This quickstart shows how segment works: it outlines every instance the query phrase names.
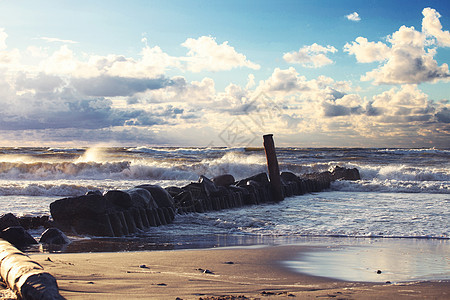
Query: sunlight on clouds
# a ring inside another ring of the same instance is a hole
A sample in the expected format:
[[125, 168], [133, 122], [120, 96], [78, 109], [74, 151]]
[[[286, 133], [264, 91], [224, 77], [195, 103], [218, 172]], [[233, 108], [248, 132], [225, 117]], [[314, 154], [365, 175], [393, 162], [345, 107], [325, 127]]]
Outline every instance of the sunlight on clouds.
[[439, 20], [441, 16], [435, 9], [429, 8], [425, 8], [422, 13], [424, 17], [422, 21], [422, 30], [424, 33], [435, 37], [439, 45], [446, 47], [450, 47], [450, 33], [448, 30], [444, 31], [442, 30], [442, 26]]
[[329, 53], [327, 52], [334, 53], [338, 51], [335, 47], [329, 45], [325, 47], [314, 43], [314, 44], [300, 48], [299, 51], [286, 53], [282, 56], [284, 60], [289, 63], [295, 63], [300, 64], [305, 67], [312, 68], [318, 68], [333, 63], [333, 61], [324, 54]]
[[0, 28], [0, 50], [3, 50], [7, 48], [6, 44], [6, 40], [8, 36], [6, 32], [5, 33], [4, 28]]
[[354, 12], [345, 16], [348, 20], [357, 22], [361, 20], [361, 19], [358, 13], [356, 12]]
[[[450, 105], [448, 99], [432, 99], [418, 87], [420, 83], [447, 79], [450, 75], [447, 64], [437, 65], [437, 46], [449, 46], [449, 32], [442, 29], [437, 10], [423, 9], [422, 32], [404, 25], [381, 41], [371, 41], [361, 36], [345, 44], [343, 50], [356, 58], [358, 63], [377, 63], [376, 68], [362, 75], [360, 80], [371, 81], [375, 84], [395, 84], [399, 86], [385, 88], [377, 87], [378, 94], [360, 95], [357, 81], [340, 81], [322, 74], [307, 79], [305, 69], [290, 67], [265, 66], [263, 71], [250, 74], [240, 83], [230, 79], [223, 89], [216, 88], [215, 76], [196, 73], [204, 71], [216, 72], [242, 68], [258, 70], [262, 67], [251, 61], [227, 42], [218, 43], [214, 37], [206, 36], [186, 39], [180, 46], [187, 49], [184, 56], [171, 56], [157, 45], [149, 46], [146, 38], [142, 38], [143, 47], [135, 55], [111, 54], [102, 55], [78, 53], [72, 49], [70, 40], [40, 38], [52, 42], [65, 43], [55, 50], [30, 45], [23, 52], [6, 46], [7, 33], [0, 27], [0, 102], [3, 108], [0, 112], [0, 132], [3, 139], [54, 141], [60, 143], [76, 139], [79, 143], [99, 140], [120, 143], [147, 143], [175, 145], [206, 145], [235, 120], [239, 120], [244, 129], [258, 135], [271, 131], [280, 136], [285, 145], [291, 145], [301, 138], [319, 143], [314, 145], [343, 145], [347, 142], [364, 147], [367, 140], [376, 145], [382, 143], [390, 136], [393, 143], [412, 140], [425, 143], [437, 141], [444, 144], [450, 133]], [[339, 51], [331, 45], [324, 46], [314, 43], [283, 55], [284, 62], [311, 68], [317, 68], [334, 63], [328, 56]]]
[[433, 34], [441, 45], [447, 45], [447, 39], [450, 35], [448, 31], [444, 32], [437, 17], [441, 16], [434, 10], [430, 9], [424, 9], [423, 32], [419, 32], [413, 27], [402, 26], [390, 36], [388, 36], [387, 41], [391, 46], [381, 42], [368, 42], [367, 38], [359, 37], [352, 43], [347, 43], [343, 49], [351, 55], [355, 55], [358, 62], [367, 63], [378, 61], [382, 63], [379, 67], [361, 76], [361, 81], [373, 81], [374, 84], [415, 84], [423, 82], [434, 82], [450, 78], [448, 65], [444, 63], [440, 67], [434, 57], [436, 54], [436, 48], [428, 48], [433, 45], [434, 41], [426, 38]]
[[344, 51], [350, 54], [355, 56], [358, 62], [365, 63], [369, 63], [377, 61], [383, 61], [389, 57], [390, 48], [385, 44], [381, 42], [368, 42], [368, 39], [363, 37], [357, 37], [355, 41], [350, 44], [346, 43], [344, 47]]
[[248, 60], [244, 54], [239, 53], [226, 41], [219, 45], [213, 37], [207, 36], [202, 36], [197, 39], [189, 38], [183, 43], [181, 45], [189, 49], [186, 60], [188, 70], [194, 72], [199, 72], [204, 70], [211, 71], [215, 71], [230, 70], [237, 67], [247, 67], [256, 70], [260, 69], [260, 66]]

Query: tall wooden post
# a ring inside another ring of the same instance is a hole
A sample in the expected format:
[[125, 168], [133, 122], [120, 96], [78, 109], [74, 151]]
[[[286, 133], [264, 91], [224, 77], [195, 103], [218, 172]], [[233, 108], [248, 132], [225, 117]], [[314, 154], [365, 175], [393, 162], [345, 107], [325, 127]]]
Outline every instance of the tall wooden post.
[[284, 200], [279, 169], [273, 138], [273, 134], [263, 135], [265, 154], [266, 154], [271, 190], [273, 200], [278, 202]]

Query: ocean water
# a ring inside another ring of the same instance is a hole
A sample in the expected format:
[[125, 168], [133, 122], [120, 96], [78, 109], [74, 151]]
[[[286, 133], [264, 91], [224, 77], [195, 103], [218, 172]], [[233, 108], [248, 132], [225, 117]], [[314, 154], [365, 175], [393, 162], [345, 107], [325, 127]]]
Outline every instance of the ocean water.
[[[249, 240], [319, 236], [342, 237], [381, 237], [450, 239], [450, 149], [373, 149], [351, 148], [278, 148], [277, 153], [281, 171], [290, 171], [299, 175], [307, 173], [325, 171], [335, 165], [359, 169], [362, 179], [358, 181], [335, 181], [330, 189], [323, 192], [287, 198], [280, 203], [260, 205], [200, 214], [178, 215], [173, 224], [156, 228], [138, 235], [142, 237], [158, 237], [181, 244], [207, 236], [217, 237], [230, 235]], [[11, 212], [19, 216], [49, 214], [49, 204], [53, 201], [64, 197], [81, 195], [91, 190], [127, 189], [145, 183], [167, 186], [182, 186], [198, 179], [200, 175], [211, 177], [227, 173], [239, 180], [266, 170], [266, 160], [263, 148], [187, 148], [165, 147], [77, 148], [44, 148], [0, 148], [0, 214]]]
[[[343, 280], [385, 282], [450, 279], [450, 149], [277, 148], [277, 154], [281, 171], [290, 171], [298, 175], [325, 171], [337, 165], [360, 170], [360, 181], [335, 181], [326, 191], [287, 198], [279, 203], [258, 205], [212, 212], [177, 215], [173, 223], [123, 238], [71, 237], [72, 243], [63, 247], [41, 247], [29, 251], [72, 252], [99, 251], [128, 251], [270, 245], [307, 245], [312, 250], [282, 263], [292, 270], [317, 276], [333, 277]], [[187, 148], [165, 147], [77, 148], [0, 148], [0, 214], [11, 212], [18, 216], [31, 215], [49, 215], [49, 203], [61, 198], [82, 195], [91, 190], [128, 189], [141, 184], [155, 184], [165, 187], [186, 185], [204, 175], [210, 178], [223, 174], [232, 174], [237, 180], [266, 171], [266, 160], [263, 148]], [[30, 232], [37, 238], [43, 229]]]

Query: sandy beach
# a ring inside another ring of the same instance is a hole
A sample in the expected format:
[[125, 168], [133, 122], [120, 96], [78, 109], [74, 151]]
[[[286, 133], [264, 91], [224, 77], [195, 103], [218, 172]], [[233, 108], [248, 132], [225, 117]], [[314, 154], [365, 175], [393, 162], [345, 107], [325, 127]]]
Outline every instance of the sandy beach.
[[280, 299], [284, 298], [309, 299], [408, 299], [412, 298], [423, 299], [448, 299], [450, 295], [450, 285], [448, 280], [418, 281], [399, 283], [373, 283], [344, 281], [322, 277], [311, 276], [292, 271], [282, 263], [306, 251], [312, 250], [310, 246], [272, 246], [272, 247], [222, 248], [218, 249], [101, 253], [56, 254], [50, 253], [32, 254], [31, 258], [39, 263], [57, 279], [61, 294], [68, 299], [225, 299]]

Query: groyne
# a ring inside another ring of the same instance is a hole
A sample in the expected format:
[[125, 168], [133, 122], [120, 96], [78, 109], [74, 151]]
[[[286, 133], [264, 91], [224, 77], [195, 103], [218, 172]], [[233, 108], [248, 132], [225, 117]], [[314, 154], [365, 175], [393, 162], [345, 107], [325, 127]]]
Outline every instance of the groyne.
[[60, 199], [50, 204], [50, 209], [55, 227], [72, 234], [117, 237], [132, 235], [140, 230], [148, 231], [152, 227], [171, 223], [177, 215], [195, 212], [201, 213], [264, 203], [281, 201], [285, 198], [312, 192], [319, 192], [330, 187], [331, 182], [335, 180], [355, 180], [360, 179], [358, 169], [348, 169], [337, 166], [329, 171], [299, 176], [289, 172], [284, 172], [280, 174], [272, 135], [264, 135], [264, 141], [269, 177], [266, 172], [236, 181], [232, 174], [223, 174], [211, 179], [201, 175], [199, 180], [182, 187], [173, 186], [164, 188], [154, 185], [142, 185], [126, 190], [111, 190], [103, 194], [99, 191], [92, 191], [83, 196]]

